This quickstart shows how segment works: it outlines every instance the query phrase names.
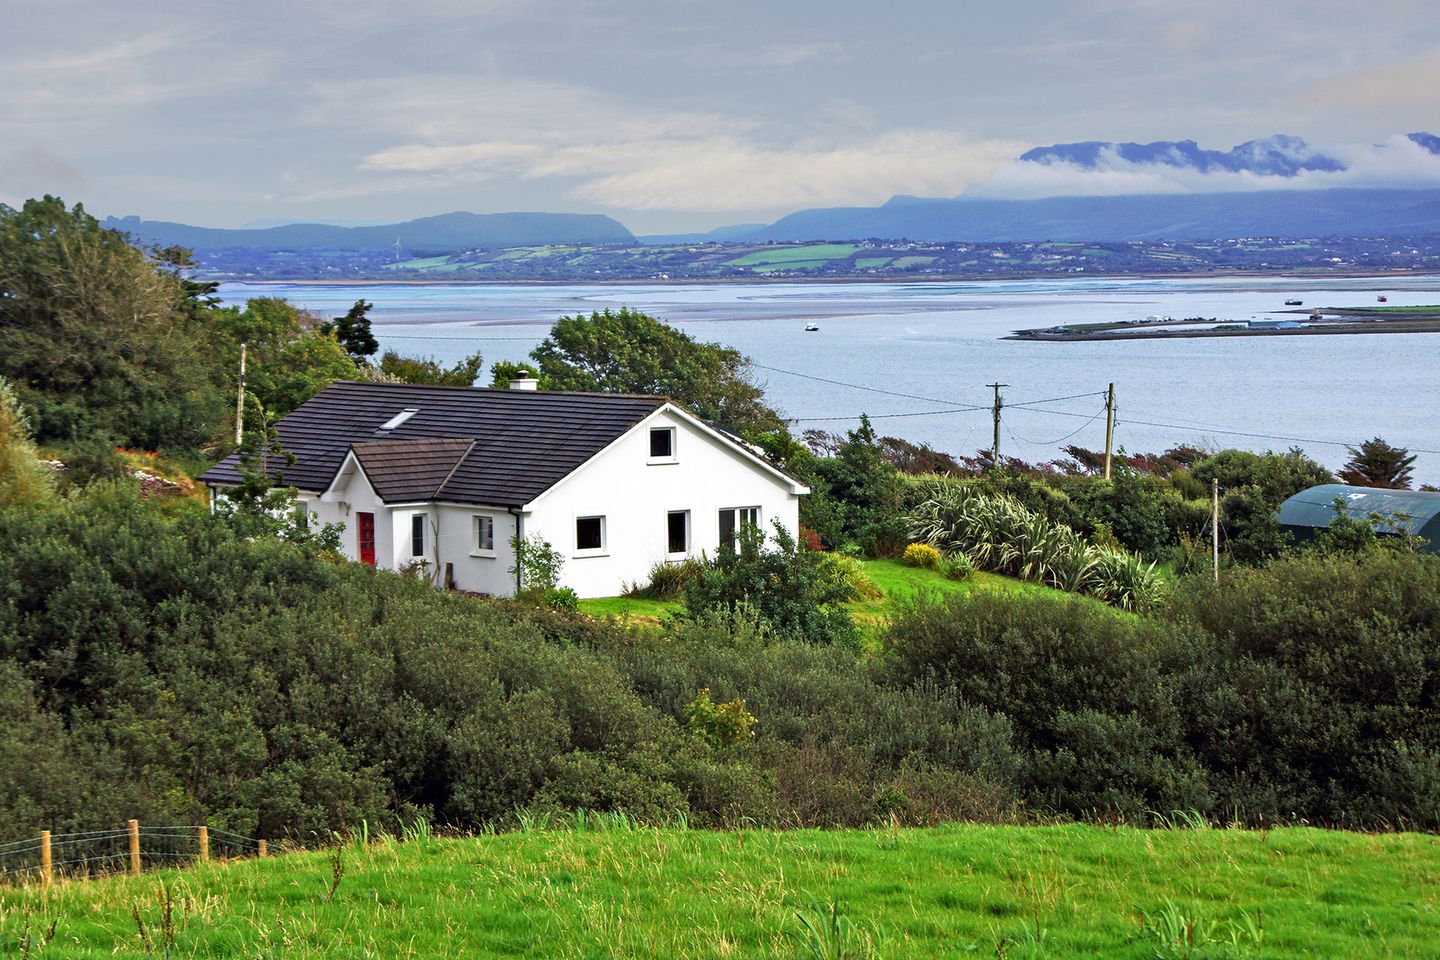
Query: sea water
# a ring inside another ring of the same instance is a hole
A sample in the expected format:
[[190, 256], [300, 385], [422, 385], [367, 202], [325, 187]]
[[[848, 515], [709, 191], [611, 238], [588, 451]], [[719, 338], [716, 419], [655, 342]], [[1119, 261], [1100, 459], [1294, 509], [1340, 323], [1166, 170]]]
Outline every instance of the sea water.
[[1318, 279], [1270, 278], [1134, 279], [1089, 278], [897, 284], [482, 285], [478, 284], [224, 284], [219, 294], [230, 304], [258, 296], [279, 296], [328, 317], [342, 314], [358, 298], [375, 304], [370, 314], [381, 347], [450, 363], [478, 349], [487, 361], [523, 360], [557, 317], [626, 306], [657, 316], [703, 340], [731, 345], [753, 359], [769, 399], [801, 428], [844, 431], [865, 411], [880, 432], [954, 453], [971, 453], [992, 443], [993, 383], [1003, 383], [1001, 453], [1037, 462], [1055, 458], [1063, 445], [1104, 446], [1103, 390], [1114, 382], [1117, 400], [1116, 444], [1132, 451], [1159, 451], [1178, 444], [1284, 450], [1295, 445], [1333, 468], [1346, 460], [1345, 446], [1376, 436], [1418, 452], [1416, 480], [1440, 482], [1440, 334], [1284, 336], [1053, 343], [1001, 339], [1015, 329], [1067, 324], [1141, 320], [1151, 315], [1242, 320], [1283, 315], [1285, 299], [1303, 299], [1304, 308], [1374, 306], [1383, 292], [1391, 306], [1440, 304], [1440, 277]]

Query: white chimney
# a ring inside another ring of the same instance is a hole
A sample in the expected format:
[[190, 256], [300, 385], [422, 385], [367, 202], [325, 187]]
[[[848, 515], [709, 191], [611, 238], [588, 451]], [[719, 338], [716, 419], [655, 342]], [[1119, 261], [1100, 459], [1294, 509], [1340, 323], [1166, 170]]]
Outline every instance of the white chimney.
[[522, 372], [508, 382], [509, 390], [528, 391], [536, 391], [538, 387], [538, 382], [526, 373]]

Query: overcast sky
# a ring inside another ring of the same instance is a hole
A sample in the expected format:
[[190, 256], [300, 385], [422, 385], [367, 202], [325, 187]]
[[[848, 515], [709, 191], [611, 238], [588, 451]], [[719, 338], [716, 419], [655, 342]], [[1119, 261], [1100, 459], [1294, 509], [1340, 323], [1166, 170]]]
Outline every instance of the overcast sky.
[[1010, 189], [1010, 160], [1032, 146], [1075, 140], [1193, 139], [1218, 150], [1278, 132], [1324, 144], [1381, 144], [1396, 133], [1440, 128], [1440, 17], [1428, 0], [1211, 0], [1183, 3], [1142, 0], [913, 0], [907, 3], [837, 0], [439, 0], [307, 0], [141, 4], [126, 0], [10, 0], [0, 32], [0, 203], [51, 191], [97, 212], [232, 227], [258, 218], [383, 222], [453, 210], [606, 212], [640, 233], [766, 220], [806, 206], [880, 203], [896, 192], [932, 196]]

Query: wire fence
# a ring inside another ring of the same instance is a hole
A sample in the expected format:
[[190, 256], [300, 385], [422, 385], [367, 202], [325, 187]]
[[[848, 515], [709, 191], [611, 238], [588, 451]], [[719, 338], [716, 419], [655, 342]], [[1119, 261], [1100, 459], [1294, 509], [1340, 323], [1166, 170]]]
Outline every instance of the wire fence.
[[124, 873], [137, 874], [147, 869], [179, 865], [194, 861], [223, 860], [268, 855], [266, 841], [202, 825], [142, 826], [134, 819], [121, 828], [54, 834], [44, 830], [38, 837], [0, 844], [0, 883], [35, 882], [50, 883], [61, 878], [82, 878]]

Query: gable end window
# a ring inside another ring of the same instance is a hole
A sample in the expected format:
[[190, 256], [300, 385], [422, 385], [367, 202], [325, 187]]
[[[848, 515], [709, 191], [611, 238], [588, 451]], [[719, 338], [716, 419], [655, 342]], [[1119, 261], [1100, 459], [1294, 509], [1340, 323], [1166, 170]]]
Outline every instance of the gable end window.
[[576, 552], [603, 550], [605, 545], [605, 518], [602, 516], [578, 517], [576, 523]]
[[653, 461], [673, 461], [675, 457], [675, 428], [671, 427], [653, 428], [649, 431], [649, 458]]
[[473, 548], [476, 553], [490, 554], [494, 552], [494, 517], [487, 515], [475, 515], [473, 519], [474, 531], [474, 543]]
[[425, 548], [426, 538], [426, 528], [428, 521], [427, 513], [412, 514], [411, 537], [411, 552], [413, 557], [424, 557], [426, 552]]

